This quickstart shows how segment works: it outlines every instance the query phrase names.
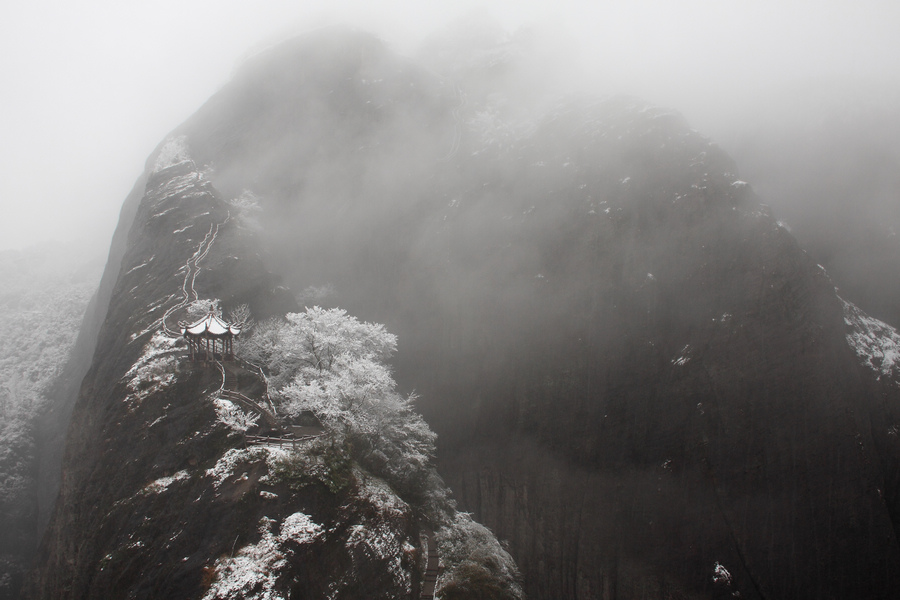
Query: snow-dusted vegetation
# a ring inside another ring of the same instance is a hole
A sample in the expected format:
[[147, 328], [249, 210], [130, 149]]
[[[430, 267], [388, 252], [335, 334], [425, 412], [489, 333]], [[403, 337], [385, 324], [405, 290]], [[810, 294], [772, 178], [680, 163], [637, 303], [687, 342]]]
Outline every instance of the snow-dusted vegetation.
[[[243, 598], [270, 599], [289, 598], [295, 582], [297, 563], [312, 560], [321, 566], [326, 559], [311, 559], [315, 552], [338, 553], [347, 566], [337, 571], [314, 573], [318, 585], [328, 587], [330, 597], [353, 597], [360, 588], [359, 572], [376, 568], [378, 581], [373, 583], [375, 590], [396, 589], [406, 598], [413, 589], [412, 558], [415, 549], [409, 540], [410, 507], [384, 482], [331, 452], [328, 444], [320, 440], [296, 452], [270, 446], [229, 449], [204, 473], [219, 499], [233, 498], [235, 488], [249, 491], [254, 482], [263, 488], [255, 496], [274, 505], [248, 535], [249, 543], [245, 541], [209, 566], [204, 598], [221, 600]], [[297, 507], [317, 489], [326, 505], [337, 499], [338, 511], [315, 509], [311, 511]], [[171, 477], [151, 483], [147, 488], [165, 486]]]
[[260, 229], [259, 214], [262, 209], [258, 197], [252, 191], [244, 189], [237, 197], [230, 200], [229, 201], [233, 215], [239, 225], [252, 229]]
[[323, 533], [322, 527], [301, 511], [287, 517], [280, 526], [272, 519], [263, 516], [259, 525], [261, 537], [257, 543], [245, 546], [234, 556], [220, 558], [215, 565], [218, 576], [213, 582], [203, 600], [276, 600], [285, 599], [290, 596], [276, 587], [280, 572], [284, 569], [288, 554], [292, 551], [286, 545], [302, 545], [314, 543]]
[[168, 337], [161, 331], [157, 331], [145, 346], [142, 354], [125, 376], [129, 393], [127, 400], [131, 402], [138, 401], [174, 383], [177, 364], [175, 354], [176, 350], [176, 339]]
[[209, 299], [199, 299], [192, 302], [185, 307], [185, 321], [190, 322], [195, 321], [211, 313], [221, 318], [222, 312], [219, 299], [211, 298]]
[[468, 598], [521, 598], [523, 594], [514, 560], [487, 528], [473, 520], [468, 513], [458, 512], [455, 517], [435, 534], [444, 570], [438, 582], [438, 596], [444, 600], [462, 600]]
[[[56, 379], [63, 370], [76, 338], [86, 306], [96, 287], [102, 265], [99, 261], [86, 262], [84, 253], [73, 247], [53, 247], [0, 254], [0, 281], [4, 282], [0, 295], [0, 516], [0, 524], [11, 541], [25, 536], [17, 528], [30, 531], [36, 517], [33, 501], [38, 419], [51, 407], [49, 394]], [[30, 553], [29, 544], [17, 546], [13, 553], [0, 555], [0, 597], [16, 588]]]
[[900, 334], [891, 326], [867, 315], [852, 303], [842, 300], [844, 309], [844, 318], [849, 330], [846, 336], [848, 343], [857, 355], [862, 363], [877, 373], [879, 377], [884, 376], [896, 378], [900, 373]]
[[189, 156], [187, 146], [187, 140], [185, 136], [180, 136], [168, 138], [161, 148], [154, 162], [152, 172], [158, 172], [166, 168], [184, 161], [189, 160]]
[[220, 398], [214, 401], [218, 421], [223, 423], [230, 428], [236, 431], [243, 433], [252, 427], [256, 425], [259, 419], [259, 415], [252, 415], [242, 410], [232, 402], [226, 399]]
[[402, 493], [414, 493], [434, 475], [430, 462], [434, 453], [435, 435], [414, 409], [414, 397], [399, 394], [386, 362], [396, 350], [397, 338], [381, 325], [361, 322], [340, 309], [323, 309], [315, 306], [301, 313], [288, 314], [285, 321], [271, 321], [261, 324], [254, 335], [241, 346], [244, 357], [253, 362], [265, 365], [269, 372], [270, 391], [280, 402], [279, 412], [295, 417], [307, 411], [315, 414], [337, 446], [351, 448], [353, 457], [367, 468], [384, 477]]
[[[387, 363], [396, 350], [398, 340], [381, 325], [361, 322], [343, 310], [314, 307], [257, 325], [253, 335], [241, 343], [242, 358], [262, 365], [268, 374], [270, 395], [277, 400], [279, 414], [294, 418], [313, 413], [327, 432], [299, 452], [278, 451], [277, 455], [266, 455], [268, 474], [259, 481], [269, 483], [287, 483], [296, 490], [312, 483], [324, 484], [333, 494], [351, 490], [358, 500], [370, 504], [379, 518], [351, 526], [344, 544], [352, 556], [383, 564], [395, 587], [411, 590], [412, 582], [404, 556], [413, 550], [391, 522], [404, 520], [413, 510], [423, 515], [438, 528], [438, 546], [445, 572], [441, 582], [444, 598], [462, 598], [486, 592], [497, 598], [520, 598], [522, 594], [515, 563], [488, 529], [474, 522], [469, 514], [456, 512], [446, 487], [431, 464], [436, 436], [413, 407], [415, 398], [399, 394]], [[253, 597], [280, 597], [275, 581], [264, 578], [251, 589], [245, 575], [252, 561], [262, 573], [273, 573], [273, 564], [284, 556], [271, 523], [264, 523], [260, 542], [219, 565], [220, 578], [207, 598]], [[217, 487], [246, 468], [260, 450], [229, 450], [208, 474], [216, 479]]]
[[217, 461], [214, 466], [206, 471], [205, 475], [212, 479], [213, 486], [216, 490], [229, 478], [235, 475], [239, 469], [259, 460], [266, 461], [269, 471], [275, 471], [277, 467], [277, 461], [282, 460], [286, 457], [286, 452], [278, 448], [262, 447], [255, 447], [246, 449], [232, 448], [226, 451]]

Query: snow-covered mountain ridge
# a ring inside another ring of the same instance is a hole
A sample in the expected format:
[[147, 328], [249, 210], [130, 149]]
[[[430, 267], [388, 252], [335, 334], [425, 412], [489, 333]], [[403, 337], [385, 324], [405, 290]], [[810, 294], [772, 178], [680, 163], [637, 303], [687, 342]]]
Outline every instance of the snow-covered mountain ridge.
[[900, 334], [896, 329], [885, 323], [867, 315], [857, 307], [851, 303], [844, 301], [845, 322], [851, 330], [847, 335], [847, 341], [854, 350], [862, 363], [877, 373], [879, 378], [886, 376], [896, 382], [900, 382]]

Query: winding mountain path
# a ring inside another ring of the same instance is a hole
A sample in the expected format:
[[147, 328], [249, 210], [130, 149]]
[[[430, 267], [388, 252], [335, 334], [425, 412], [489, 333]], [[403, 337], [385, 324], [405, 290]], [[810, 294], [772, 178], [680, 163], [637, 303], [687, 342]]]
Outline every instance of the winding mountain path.
[[[286, 427], [278, 417], [268, 395], [267, 381], [261, 369], [257, 366], [237, 358], [227, 366], [222, 361], [216, 360], [216, 364], [222, 376], [222, 382], [219, 388], [211, 395], [211, 400], [222, 399], [227, 400], [259, 416], [263, 425], [273, 433], [267, 436], [255, 436], [249, 435], [245, 437], [247, 445], [270, 445], [295, 447], [298, 442], [307, 441], [321, 436], [325, 431], [320, 427]], [[237, 369], [252, 374], [260, 379], [266, 387], [261, 397], [271, 406], [271, 410], [263, 405], [262, 401], [254, 399], [241, 392], [238, 379], [232, 372]]]
[[276, 408], [269, 395], [268, 380], [262, 368], [258, 365], [237, 356], [233, 357], [237, 364], [243, 365], [244, 369], [257, 375], [265, 387], [262, 397], [266, 402], [273, 415], [278, 416]]
[[[259, 416], [267, 428], [276, 433], [276, 437], [247, 436], [248, 444], [261, 444], [294, 445], [299, 441], [315, 438], [322, 434], [321, 428], [310, 427], [302, 428], [299, 437], [296, 431], [289, 430], [280, 422], [275, 408], [268, 395], [268, 381], [263, 371], [259, 366], [237, 358], [232, 364], [231, 370], [237, 368], [257, 376], [265, 387], [262, 396], [262, 401], [268, 403], [269, 408], [240, 391], [240, 386], [233, 374], [230, 378], [228, 374], [229, 368], [221, 361], [216, 359], [215, 363], [221, 375], [221, 385], [209, 396], [209, 400], [225, 399]], [[164, 334], [171, 338], [181, 338], [181, 333], [168, 327], [168, 320], [173, 313], [200, 299], [195, 287], [196, 278], [202, 270], [201, 263], [209, 253], [221, 227], [229, 221], [231, 216], [229, 211], [222, 223], [213, 223], [193, 254], [187, 260], [184, 267], [185, 273], [181, 288], [182, 297], [181, 301], [169, 308], [160, 319], [160, 325]]]
[[[214, 361], [222, 376], [222, 382], [219, 388], [213, 395], [214, 399], [222, 398], [238, 405], [244, 409], [256, 413], [271, 430], [287, 433], [275, 415], [255, 400], [242, 393], [237, 379], [234, 375], [228, 376], [229, 369], [219, 360]], [[242, 365], [233, 363], [231, 369], [238, 368], [245, 370]], [[255, 375], [259, 374], [250, 371]], [[267, 396], [267, 392], [262, 395]]]
[[222, 223], [212, 223], [207, 233], [192, 256], [185, 262], [185, 275], [182, 285], [182, 300], [177, 304], [169, 308], [161, 319], [163, 332], [170, 337], [180, 337], [181, 333], [169, 328], [167, 320], [174, 312], [183, 308], [199, 299], [195, 286], [196, 277], [202, 269], [199, 264], [208, 254], [218, 234], [219, 228], [227, 223], [230, 218], [230, 211]]

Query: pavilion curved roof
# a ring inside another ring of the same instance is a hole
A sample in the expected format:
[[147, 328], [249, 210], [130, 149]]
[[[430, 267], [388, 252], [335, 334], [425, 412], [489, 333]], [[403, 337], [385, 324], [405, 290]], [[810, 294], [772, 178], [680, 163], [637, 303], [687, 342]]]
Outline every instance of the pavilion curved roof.
[[241, 332], [240, 328], [228, 323], [211, 312], [194, 323], [185, 325], [181, 329], [182, 335], [200, 336], [207, 335], [216, 337], [230, 334], [237, 335]]

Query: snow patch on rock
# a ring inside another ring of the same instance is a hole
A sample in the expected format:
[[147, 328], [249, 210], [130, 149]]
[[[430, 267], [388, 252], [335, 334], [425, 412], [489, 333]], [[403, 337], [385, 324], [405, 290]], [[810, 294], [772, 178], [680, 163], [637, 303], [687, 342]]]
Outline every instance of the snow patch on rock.
[[732, 575], [721, 563], [717, 562], [714, 565], [713, 570], [712, 581], [717, 584], [729, 586], [732, 584]]
[[213, 485], [216, 490], [230, 477], [235, 473], [236, 468], [240, 465], [261, 459], [266, 458], [267, 448], [263, 447], [255, 447], [251, 448], [231, 448], [220, 458], [212, 468], [206, 470], [205, 476], [213, 478]]
[[296, 512], [284, 519], [281, 528], [279, 539], [282, 541], [290, 540], [299, 544], [310, 543], [322, 535], [323, 531], [322, 527], [311, 519], [311, 517], [301, 512]]
[[224, 600], [228, 599], [257, 600], [282, 600], [287, 598], [288, 590], [276, 589], [277, 578], [287, 565], [288, 549], [283, 546], [286, 542], [303, 545], [316, 541], [323, 533], [322, 527], [305, 514], [298, 512], [286, 517], [277, 535], [272, 532], [277, 522], [264, 516], [260, 521], [261, 539], [255, 544], [245, 546], [239, 550], [236, 556], [217, 560], [216, 565], [217, 576], [203, 600]]
[[[182, 206], [166, 206], [168, 200], [178, 197], [183, 199], [200, 197], [208, 193], [208, 182], [204, 181], [195, 170], [184, 174], [171, 177], [147, 195], [150, 201], [150, 207], [153, 212], [150, 218], [159, 218], [177, 208], [182, 208]], [[203, 216], [209, 212], [196, 215]]]
[[[205, 476], [213, 478], [213, 485], [216, 490], [229, 478], [234, 475], [239, 466], [256, 461], [264, 460], [269, 473], [273, 473], [277, 466], [278, 461], [285, 459], [290, 451], [277, 447], [257, 446], [248, 448], [232, 448], [223, 454], [212, 468], [206, 470]], [[268, 474], [259, 479], [262, 484], [269, 481]]]
[[683, 347], [677, 356], [673, 358], [670, 362], [675, 366], [683, 366], [689, 362], [691, 358], [692, 348], [689, 344]]
[[412, 583], [410, 572], [403, 565], [403, 552], [407, 545], [401, 533], [388, 522], [381, 520], [352, 526], [347, 541], [347, 546], [356, 552], [363, 554], [370, 561], [385, 564], [387, 571], [392, 575], [393, 585], [400, 589], [411, 591]]
[[152, 170], [153, 174], [166, 168], [190, 159], [187, 147], [187, 139], [184, 135], [176, 137], [171, 137], [167, 139], [156, 158]]
[[166, 336], [158, 330], [145, 346], [141, 355], [125, 375], [124, 378], [128, 380], [126, 385], [129, 392], [128, 401], [140, 400], [170, 385], [175, 379], [177, 363], [173, 354], [176, 350], [176, 344], [177, 340]]
[[390, 487], [383, 479], [368, 476], [358, 469], [355, 469], [354, 475], [359, 484], [359, 490], [358, 494], [360, 498], [364, 499], [377, 508], [381, 512], [396, 516], [400, 516], [408, 513], [409, 507]]
[[873, 370], [877, 374], [879, 379], [883, 376], [887, 376], [897, 380], [900, 376], [900, 334], [891, 326], [867, 315], [853, 304], [842, 299], [844, 311], [844, 320], [849, 329], [846, 335], [847, 342], [857, 355], [862, 364]]
[[190, 475], [187, 470], [182, 470], [171, 476], [160, 478], [152, 482], [143, 488], [142, 492], [146, 494], [158, 494], [163, 492], [174, 482], [188, 479]]

